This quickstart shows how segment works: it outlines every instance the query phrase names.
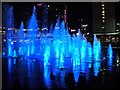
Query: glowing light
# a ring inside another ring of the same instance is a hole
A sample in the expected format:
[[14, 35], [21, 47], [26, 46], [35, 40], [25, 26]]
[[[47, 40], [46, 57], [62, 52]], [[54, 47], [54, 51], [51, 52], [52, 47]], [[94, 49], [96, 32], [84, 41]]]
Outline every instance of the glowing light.
[[44, 67], [44, 78], [46, 87], [51, 87], [51, 86], [50, 73], [50, 68], [48, 67]]
[[108, 57], [110, 57], [110, 59], [113, 55], [112, 47], [111, 44], [109, 44], [108, 49]]
[[75, 83], [78, 83], [79, 79], [80, 73], [79, 71], [80, 67], [73, 67], [73, 70]]
[[79, 34], [80, 33], [75, 34], [78, 36]]
[[10, 43], [13, 45], [13, 42]]
[[50, 5], [47, 6], [50, 7]]
[[6, 42], [5, 38], [4, 41], [5, 42]]
[[41, 6], [44, 4], [42, 3], [36, 5]]
[[104, 4], [101, 5], [104, 6]]
[[75, 29], [71, 29], [71, 32], [77, 31]]
[[[25, 37], [24, 32], [24, 26], [22, 21], [21, 24], [20, 28], [18, 32], [18, 41], [17, 48], [15, 47], [16, 43], [13, 44], [14, 39], [13, 38], [15, 37], [11, 37], [12, 32], [8, 32], [9, 36], [8, 34], [7, 47], [7, 53], [6, 51], [7, 56], [16, 57], [23, 55], [26, 58], [32, 58], [32, 60], [27, 60], [28, 62], [28, 69], [30, 69], [30, 62], [34, 61], [37, 59], [41, 59], [41, 57], [44, 61], [43, 62], [45, 72], [44, 74], [45, 82], [48, 83], [49, 83], [49, 73], [50, 67], [49, 69], [47, 65], [52, 65], [58, 69], [58, 68], [63, 69], [63, 68], [67, 68], [66, 63], [69, 64], [68, 62], [70, 62], [70, 67], [72, 66], [74, 70], [77, 70], [79, 68], [81, 72], [85, 73], [87, 68], [91, 68], [92, 66], [92, 60], [96, 61], [99, 63], [94, 63], [95, 75], [96, 76], [99, 71], [100, 66], [100, 62], [97, 60], [100, 60], [101, 54], [101, 42], [98, 40], [96, 35], [94, 33], [94, 36], [93, 47], [90, 42], [88, 42], [85, 35], [80, 32], [80, 29], [78, 29], [78, 33], [75, 35], [74, 33], [71, 37], [68, 31], [68, 26], [66, 29], [65, 25], [65, 21], [60, 22], [60, 17], [58, 17], [57, 23], [56, 23], [54, 28], [51, 24], [50, 33], [50, 34], [39, 33], [38, 31], [38, 25], [36, 19], [36, 9], [37, 8], [33, 7], [33, 13], [29, 21], [27, 32]], [[74, 72], [74, 77], [76, 82], [78, 81], [80, 72]], [[112, 57], [110, 48], [107, 56]], [[42, 32], [45, 29], [49, 30], [47, 28], [47, 27], [43, 28], [42, 27]], [[71, 29], [72, 32], [77, 31], [76, 29]], [[83, 25], [83, 27], [87, 27], [89, 25], [85, 24], [87, 25]], [[90, 64], [86, 67], [86, 62], [87, 62]], [[112, 61], [112, 59], [108, 60], [111, 61]], [[39, 38], [37, 35], [39, 34]], [[89, 35], [89, 33], [86, 34]], [[17, 38], [16, 41], [17, 43]], [[68, 58], [70, 59], [65, 59]], [[47, 80], [48, 78], [48, 82]]]
[[82, 25], [83, 27], [87, 27], [89, 25], [85, 24], [87, 25]]
[[102, 7], [103, 10], [106, 8]]
[[16, 51], [14, 49], [13, 53], [13, 57], [17, 57]]
[[101, 28], [104, 29], [104, 27]]
[[16, 58], [14, 58], [14, 60], [13, 64], [16, 64]]
[[95, 62], [94, 65], [94, 75], [97, 76], [99, 72], [100, 66], [101, 68], [101, 63], [99, 62]]
[[87, 48], [86, 44], [87, 44], [86, 40], [84, 40], [82, 41], [81, 54], [81, 59], [84, 60], [86, 56], [86, 46]]
[[104, 12], [102, 15], [103, 16], [105, 16]]
[[50, 57], [50, 48], [51, 47], [47, 46], [44, 53], [44, 64], [45, 66], [50, 63], [48, 62], [50, 61], [48, 61]]
[[55, 27], [55, 29], [61, 29], [59, 27]]
[[105, 20], [102, 20], [102, 22], [105, 22]]
[[117, 60], [117, 63], [119, 63], [119, 60]]
[[102, 11], [103, 15], [105, 12], [106, 11]]
[[120, 23], [117, 23], [118, 27], [120, 24]]
[[105, 19], [105, 17], [101, 17], [104, 19]]
[[101, 44], [96, 37], [95, 33], [94, 36], [93, 49], [94, 59], [97, 60], [101, 59], [100, 58], [101, 48]]
[[8, 72], [11, 72], [12, 70], [12, 59], [10, 58], [8, 58]]
[[89, 33], [86, 34], [89, 35]]
[[49, 29], [47, 28], [43, 28], [42, 31], [47, 30]]

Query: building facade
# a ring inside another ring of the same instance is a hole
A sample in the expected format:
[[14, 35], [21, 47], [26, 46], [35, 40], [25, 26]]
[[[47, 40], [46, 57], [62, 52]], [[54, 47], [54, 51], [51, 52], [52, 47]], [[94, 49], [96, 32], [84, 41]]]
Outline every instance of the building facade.
[[115, 3], [107, 2], [96, 2], [92, 3], [92, 12], [93, 26], [93, 33], [114, 33], [116, 28], [115, 27]]

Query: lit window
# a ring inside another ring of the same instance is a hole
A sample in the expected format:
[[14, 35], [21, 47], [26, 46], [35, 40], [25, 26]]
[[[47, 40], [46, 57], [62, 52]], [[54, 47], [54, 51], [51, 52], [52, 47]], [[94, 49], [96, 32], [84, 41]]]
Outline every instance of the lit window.
[[86, 34], [89, 35], [89, 33]]
[[104, 27], [101, 28], [104, 29]]
[[105, 11], [102, 11], [102, 13], [105, 13]]
[[103, 24], [105, 21], [106, 20], [102, 20]]
[[106, 8], [102, 7], [103, 10]]
[[120, 23], [117, 23], [118, 27], [120, 24]]
[[71, 32], [77, 31], [75, 29], [71, 29]]
[[103, 20], [105, 17], [102, 17]]
[[57, 8], [56, 10], [58, 10]]
[[105, 14], [102, 14], [102, 16], [105, 16]]
[[47, 6], [50, 7], [50, 5]]
[[104, 6], [104, 4], [101, 5]]

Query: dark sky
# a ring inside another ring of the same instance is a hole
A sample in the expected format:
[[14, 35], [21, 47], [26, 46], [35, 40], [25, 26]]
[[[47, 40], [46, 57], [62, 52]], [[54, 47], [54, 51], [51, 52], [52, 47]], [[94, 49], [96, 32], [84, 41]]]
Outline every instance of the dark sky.
[[73, 3], [68, 3], [68, 14], [70, 15], [68, 15], [70, 26], [76, 26], [78, 23], [79, 25], [78, 20], [79, 19], [83, 19], [83, 23], [86, 24], [90, 25], [89, 26], [89, 29], [92, 29], [91, 25], [92, 23], [92, 3], [84, 2], [77, 3], [79, 2], [76, 3], [76, 2]]
[[[57, 2], [56, 2], [52, 4], [56, 5], [54, 4], [58, 5], [65, 4], [67, 4], [68, 10], [68, 16], [67, 14], [68, 21], [71, 26], [76, 26], [78, 22], [77, 23], [78, 19], [84, 18], [82, 19], [85, 19], [85, 23], [87, 23], [91, 21], [91, 3], [85, 2], [87, 3], [79, 2], [68, 2], [70, 3], [66, 2], [68, 3], [62, 2], [63, 3], [59, 2], [61, 3]], [[33, 3], [34, 2], [25, 2], [27, 3], [23, 2], [25, 3], [18, 2], [20, 3], [12, 2], [14, 3], [10, 3], [12, 4], [14, 8], [14, 12], [15, 18], [17, 20], [15, 20], [18, 24], [19, 22], [17, 21], [21, 21], [23, 19], [24, 13], [24, 12], [28, 12], [32, 13], [32, 9], [34, 5], [37, 6], [37, 2]]]
[[[58, 6], [56, 5], [67, 4], [68, 11], [67, 16], [69, 25], [72, 27], [77, 27], [79, 23], [78, 24], [78, 19], [83, 19], [84, 24], [88, 24], [89, 26], [88, 25], [89, 30], [92, 30], [92, 2], [54, 2], [51, 4]], [[33, 6], [37, 6], [38, 2], [22, 2], [24, 3], [18, 2], [13, 2], [9, 4], [12, 4], [14, 8], [15, 22], [16, 23], [17, 23], [16, 27], [19, 27], [21, 22], [21, 20], [25, 19], [26, 18], [23, 18], [25, 14], [25, 12], [30, 12], [32, 15], [32, 12]], [[119, 9], [117, 9], [118, 13], [120, 13]], [[29, 19], [29, 15], [28, 17], [27, 19]], [[120, 2], [119, 5], [120, 7]]]

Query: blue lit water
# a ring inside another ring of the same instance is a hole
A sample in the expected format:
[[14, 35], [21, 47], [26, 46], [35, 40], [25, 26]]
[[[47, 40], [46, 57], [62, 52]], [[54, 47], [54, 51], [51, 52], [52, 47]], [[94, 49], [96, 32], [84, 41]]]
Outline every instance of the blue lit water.
[[[38, 30], [38, 26], [35, 13], [36, 9], [37, 8], [33, 7], [33, 13], [30, 19], [28, 27], [28, 31], [25, 35], [24, 31], [23, 33], [24, 25], [22, 21], [21, 24], [20, 28], [17, 33], [17, 36], [13, 36], [14, 33], [13, 30], [8, 30], [7, 35], [7, 43], [6, 41], [7, 46], [5, 48], [7, 47], [6, 52], [4, 52], [3, 60], [4, 76], [3, 75], [4, 80], [3, 85], [4, 83], [4, 87], [13, 88], [17, 87], [20, 88], [44, 88], [48, 89], [53, 88], [69, 88], [78, 87], [82, 84], [89, 83], [88, 87], [91, 83], [91, 78], [93, 79], [100, 76], [99, 75], [100, 73], [104, 74], [107, 70], [107, 72], [111, 71], [115, 68], [118, 68], [120, 63], [119, 62], [119, 55], [115, 56], [116, 55], [112, 48], [112, 46], [110, 43], [107, 49], [107, 50], [102, 48], [100, 41], [99, 42], [95, 34], [93, 40], [93, 45], [89, 42], [87, 40], [83, 34], [78, 29], [78, 35], [73, 34], [75, 35], [70, 36], [67, 30], [68, 30], [65, 26], [64, 21], [60, 22], [60, 16], [58, 19], [54, 28], [51, 24], [50, 32], [52, 36], [52, 38], [48, 37], [43, 33], [39, 36]], [[100, 79], [102, 83], [100, 85], [105, 82], [102, 82], [101, 77]], [[96, 82], [93, 82], [93, 87], [95, 83]]]
[[[13, 36], [12, 38], [13, 33], [10, 33], [14, 30], [7, 30], [10, 31], [6, 34], [10, 36], [7, 39], [7, 44], [8, 50], [6, 50], [6, 56], [9, 57], [16, 57], [20, 56], [28, 58], [41, 59], [45, 60], [43, 65], [48, 66], [46, 65], [51, 65], [52, 58], [56, 60], [55, 66], [56, 66], [61, 69], [65, 68], [69, 68], [70, 67], [65, 67], [65, 58], [69, 58], [69, 62], [71, 62], [73, 67], [75, 67], [79, 66], [81, 62], [90, 62], [87, 58], [95, 58], [90, 60], [99, 61], [101, 57], [101, 44], [98, 40], [95, 34], [94, 36], [93, 45], [93, 47], [90, 42], [88, 42], [85, 36], [78, 30], [78, 34], [77, 35], [73, 34], [73, 36], [70, 36], [69, 32], [68, 34], [68, 29], [66, 28], [65, 27], [64, 21], [61, 22], [59, 16], [54, 28], [52, 28], [52, 24], [50, 28], [54, 30], [50, 30], [50, 32], [52, 36], [52, 38], [47, 37], [43, 32], [40, 36], [38, 30], [38, 26], [36, 18], [36, 8], [34, 5], [33, 9], [33, 13], [29, 21], [27, 34], [26, 32], [26, 35], [23, 30], [24, 29], [24, 25], [22, 21], [21, 24], [20, 28], [17, 33], [18, 36]], [[111, 50], [108, 50], [108, 52], [111, 52], [112, 48]], [[110, 46], [111, 48], [113, 47], [111, 46]], [[39, 34], [39, 38], [38, 36]]]
[[[90, 84], [90, 87], [96, 87], [95, 85], [96, 79], [94, 78], [99, 78], [97, 79], [102, 81], [96, 81], [99, 82], [98, 87], [105, 87], [107, 86], [102, 86], [103, 84], [106, 85], [106, 83], [109, 83], [111, 85], [107, 87], [109, 87], [115, 86], [120, 83], [117, 79], [119, 79], [120, 78], [115, 76], [116, 74], [119, 75], [120, 67], [119, 59], [120, 61], [119, 53], [115, 50], [113, 50], [114, 54], [113, 58], [107, 58], [103, 61], [84, 62], [84, 60], [80, 62], [80, 65], [74, 66], [69, 60], [69, 58], [65, 58], [65, 62], [64, 66], [69, 68], [60, 69], [55, 66], [56, 60], [54, 59], [53, 58], [49, 65], [44, 65], [44, 60], [35, 59], [19, 57], [15, 57], [3, 58], [3, 81], [3, 87], [10, 88], [32, 88], [42, 88], [46, 89], [55, 88], [69, 88], [72, 84], [74, 87], [78, 87], [81, 85], [85, 87], [88, 87]], [[113, 81], [114, 83], [112, 86], [106, 78], [110, 79], [112, 84]], [[108, 51], [106, 50], [105, 50], [106, 52]], [[109, 76], [112, 75], [111, 77]], [[105, 54], [104, 52], [103, 54]], [[105, 82], [102, 82], [103, 81]]]

